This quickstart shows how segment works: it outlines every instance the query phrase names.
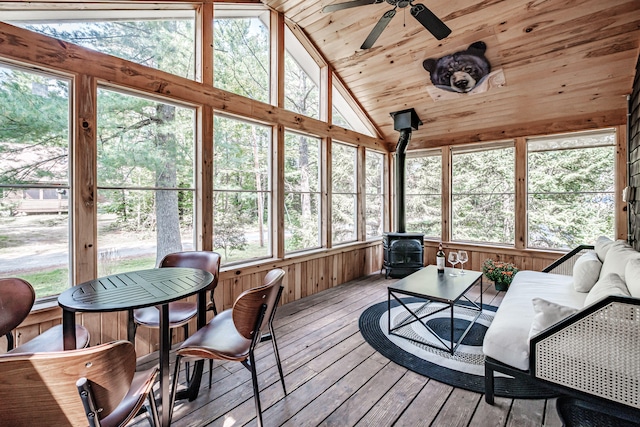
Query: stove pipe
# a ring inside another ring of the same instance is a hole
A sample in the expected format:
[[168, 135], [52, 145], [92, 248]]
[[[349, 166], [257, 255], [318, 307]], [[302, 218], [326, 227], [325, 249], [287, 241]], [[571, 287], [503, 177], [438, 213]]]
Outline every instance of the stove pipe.
[[422, 123], [413, 108], [409, 109], [390, 113], [394, 120], [394, 129], [400, 131], [400, 136], [396, 148], [395, 173], [396, 199], [396, 232], [401, 233], [406, 233], [405, 194], [405, 168], [406, 150], [411, 138], [412, 129], [417, 130]]

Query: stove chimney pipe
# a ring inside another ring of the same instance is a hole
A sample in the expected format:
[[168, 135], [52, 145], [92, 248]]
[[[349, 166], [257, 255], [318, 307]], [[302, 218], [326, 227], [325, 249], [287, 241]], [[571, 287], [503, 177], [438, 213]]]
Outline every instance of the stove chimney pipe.
[[401, 233], [406, 232], [405, 203], [405, 168], [406, 150], [410, 141], [412, 129], [417, 130], [422, 123], [413, 108], [409, 109], [390, 113], [394, 120], [394, 129], [400, 132], [400, 136], [396, 149], [395, 174], [396, 198], [396, 232]]

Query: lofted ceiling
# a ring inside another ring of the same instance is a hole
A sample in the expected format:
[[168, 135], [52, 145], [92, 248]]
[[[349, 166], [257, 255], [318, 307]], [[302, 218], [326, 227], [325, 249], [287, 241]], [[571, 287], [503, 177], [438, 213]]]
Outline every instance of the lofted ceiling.
[[[410, 149], [425, 148], [478, 141], [493, 141], [508, 138], [626, 124], [627, 95], [631, 92], [640, 46], [640, 0], [416, 0], [412, 3], [422, 3], [440, 18], [453, 32], [440, 42], [410, 15], [410, 7], [396, 9], [397, 13], [371, 49], [361, 51], [360, 46], [382, 15], [394, 7], [385, 2], [326, 13], [321, 12], [324, 6], [344, 2], [348, 0], [261, 0], [268, 6], [284, 14], [288, 23], [300, 27], [364, 110], [386, 141], [394, 146], [398, 136], [389, 113], [409, 108], [415, 109], [423, 125], [413, 133]], [[436, 58], [466, 49], [471, 43], [481, 40], [487, 45], [486, 56], [499, 77], [483, 93], [457, 94], [434, 87], [422, 64], [426, 58]]]

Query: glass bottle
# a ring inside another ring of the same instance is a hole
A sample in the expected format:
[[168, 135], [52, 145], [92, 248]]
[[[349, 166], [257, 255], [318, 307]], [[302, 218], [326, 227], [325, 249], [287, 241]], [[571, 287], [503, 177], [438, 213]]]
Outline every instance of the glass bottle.
[[438, 250], [436, 254], [436, 262], [437, 270], [439, 274], [443, 274], [444, 273], [445, 265], [445, 254], [443, 250], [442, 243], [440, 241]]

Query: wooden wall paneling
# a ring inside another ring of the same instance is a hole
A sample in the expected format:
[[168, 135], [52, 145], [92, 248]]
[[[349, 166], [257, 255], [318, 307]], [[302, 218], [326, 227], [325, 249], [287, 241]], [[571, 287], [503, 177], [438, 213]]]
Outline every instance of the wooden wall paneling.
[[101, 321], [100, 330], [101, 334], [100, 339], [100, 343], [105, 343], [113, 341], [119, 339], [119, 316], [118, 312], [111, 312], [107, 313], [100, 313], [100, 323]]
[[317, 281], [318, 285], [317, 286], [317, 291], [321, 291], [325, 290], [329, 288], [328, 283], [326, 279], [326, 256], [321, 258], [317, 259], [317, 275], [318, 273]]
[[519, 249], [524, 249], [527, 245], [527, 167], [527, 144], [525, 138], [521, 137], [515, 140], [515, 231], [515, 247]]

